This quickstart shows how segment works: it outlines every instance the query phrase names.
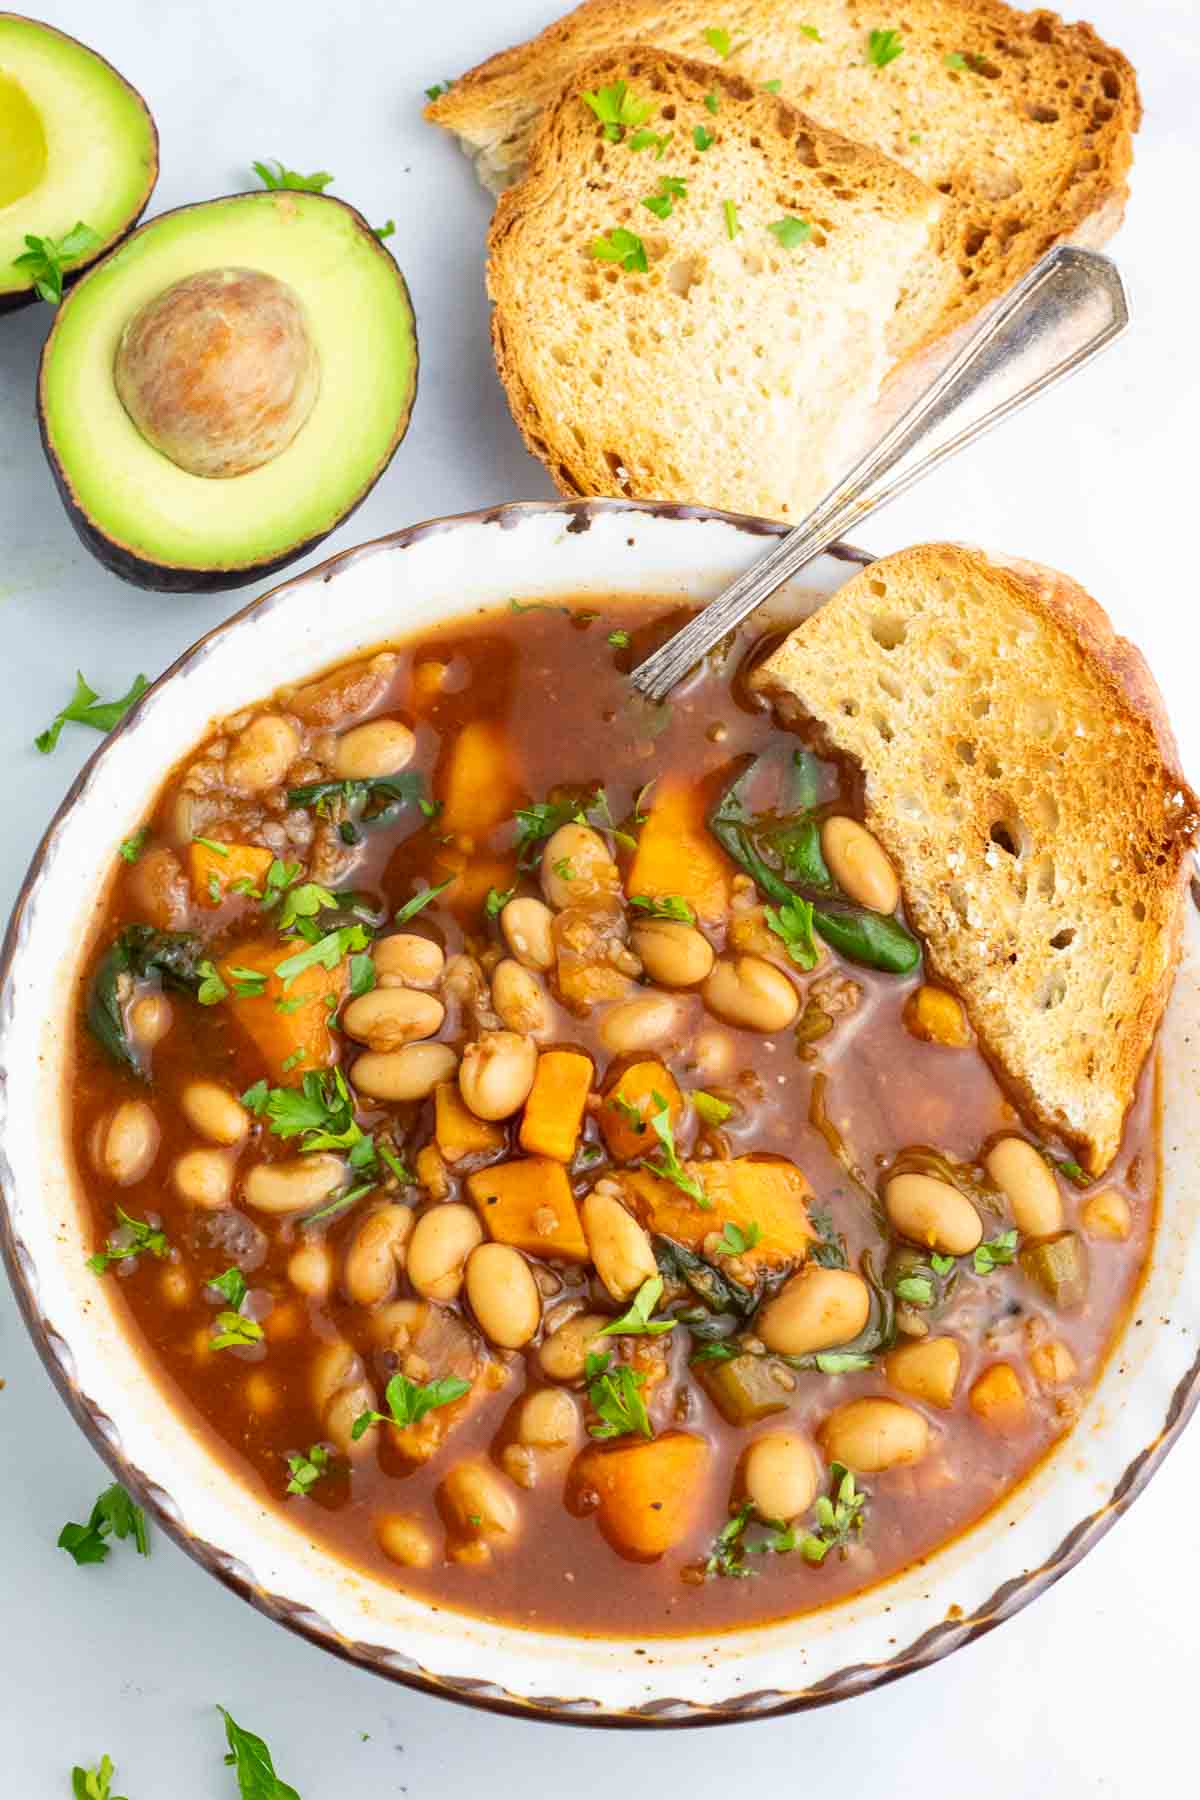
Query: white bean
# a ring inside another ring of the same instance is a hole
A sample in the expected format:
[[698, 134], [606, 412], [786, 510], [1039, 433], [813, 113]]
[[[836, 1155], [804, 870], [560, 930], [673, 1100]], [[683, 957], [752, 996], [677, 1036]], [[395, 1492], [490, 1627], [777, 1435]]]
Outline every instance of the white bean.
[[259, 1163], [250, 1169], [244, 1178], [243, 1191], [246, 1202], [257, 1210], [280, 1215], [302, 1212], [316, 1206], [330, 1195], [343, 1183], [346, 1173], [345, 1165], [339, 1157], [329, 1152], [314, 1152], [292, 1159]]

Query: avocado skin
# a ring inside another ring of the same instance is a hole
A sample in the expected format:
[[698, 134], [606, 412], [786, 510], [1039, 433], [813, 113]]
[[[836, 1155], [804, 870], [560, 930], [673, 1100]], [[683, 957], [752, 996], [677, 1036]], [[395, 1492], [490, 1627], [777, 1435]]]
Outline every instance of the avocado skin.
[[[330, 526], [271, 558], [232, 569], [199, 570], [163, 564], [141, 556], [100, 530], [77, 500], [66, 473], [49, 440], [42, 395], [43, 374], [54, 336], [53, 328], [43, 345], [39, 361], [36, 416], [43, 451], [69, 521], [81, 542], [105, 568], [127, 582], [145, 590], [178, 594], [215, 593], [234, 590], [275, 574], [306, 555], [349, 519], [371, 492], [390, 464], [407, 432], [418, 393], [420, 358], [415, 312], [405, 276], [396, 263], [395, 272], [413, 327], [413, 371], [404, 424], [387, 456], [352, 504]], [[357, 210], [333, 196], [323, 196], [353, 214], [361, 229], [370, 233], [370, 227]], [[194, 202], [157, 215], [154, 221], [205, 206], [210, 202]]]
[[[37, 25], [41, 30], [76, 44], [109, 69], [113, 75], [133, 96], [144, 115], [149, 127], [153, 149], [152, 163], [147, 173], [147, 183], [139, 204], [119, 233], [104, 243], [85, 261], [74, 267], [63, 279], [64, 295], [88, 269], [119, 246], [140, 223], [158, 180], [160, 143], [156, 121], [141, 93], [105, 58], [90, 45], [42, 21], [29, 18], [28, 22]], [[19, 293], [0, 296], [0, 316], [21, 310], [33, 304], [44, 304], [34, 287]]]

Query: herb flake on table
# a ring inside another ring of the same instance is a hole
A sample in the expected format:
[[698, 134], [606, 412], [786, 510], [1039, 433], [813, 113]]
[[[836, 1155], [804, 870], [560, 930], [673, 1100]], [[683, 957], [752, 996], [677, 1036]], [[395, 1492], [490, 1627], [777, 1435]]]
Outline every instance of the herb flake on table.
[[279, 1778], [275, 1771], [272, 1756], [264, 1740], [237, 1724], [224, 1706], [217, 1706], [225, 1722], [228, 1751], [225, 1757], [225, 1764], [235, 1769], [240, 1800], [302, 1800], [296, 1789]]
[[87, 725], [103, 734], [108, 733], [124, 716], [149, 685], [147, 677], [138, 673], [125, 695], [114, 701], [102, 701], [78, 670], [75, 691], [67, 705], [61, 709], [52, 722], [35, 740], [36, 748], [43, 754], [50, 754], [56, 747], [64, 725], [69, 722]]
[[121, 1542], [131, 1537], [139, 1556], [148, 1557], [150, 1553], [145, 1514], [121, 1484], [113, 1484], [98, 1496], [86, 1524], [69, 1522], [63, 1526], [56, 1546], [67, 1551], [78, 1566], [104, 1562], [110, 1551], [109, 1537]]
[[331, 172], [319, 171], [306, 175], [286, 167], [280, 160], [272, 158], [265, 161], [253, 161], [251, 167], [265, 188], [271, 191], [298, 191], [322, 193], [335, 179]]
[[85, 1769], [77, 1765], [72, 1769], [72, 1800], [122, 1800], [122, 1797], [111, 1794], [111, 1783], [115, 1775], [115, 1767], [109, 1756], [104, 1754], [98, 1765]]

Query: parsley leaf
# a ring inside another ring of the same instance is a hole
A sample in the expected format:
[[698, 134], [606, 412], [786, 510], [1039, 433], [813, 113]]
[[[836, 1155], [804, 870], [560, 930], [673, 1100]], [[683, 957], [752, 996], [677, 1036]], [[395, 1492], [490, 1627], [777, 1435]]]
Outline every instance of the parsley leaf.
[[211, 960], [206, 959], [199, 963], [197, 973], [201, 977], [196, 996], [199, 1003], [206, 1006], [218, 1004], [228, 997], [229, 989]]
[[934, 1253], [930, 1257], [930, 1265], [936, 1273], [943, 1276], [949, 1274], [955, 1265], [955, 1257]]
[[736, 204], [731, 200], [724, 200], [723, 205], [723, 211], [727, 236], [731, 240], [735, 239], [742, 229], [738, 218]]
[[45, 755], [51, 753], [57, 745], [64, 723], [71, 722], [85, 724], [102, 733], [107, 733], [115, 726], [149, 685], [145, 674], [137, 674], [127, 693], [118, 700], [103, 702], [77, 670], [75, 693], [66, 706], [57, 714], [49, 727], [38, 735], [35, 741], [36, 748]]
[[864, 1523], [867, 1494], [857, 1489], [853, 1475], [842, 1463], [834, 1462], [831, 1466], [831, 1489], [829, 1495], [818, 1498], [815, 1509], [817, 1530], [799, 1539], [798, 1547], [805, 1560], [813, 1564], [821, 1564], [831, 1550], [838, 1549], [843, 1555], [852, 1535], [861, 1532]]
[[296, 1790], [277, 1776], [269, 1749], [262, 1739], [238, 1726], [224, 1706], [217, 1706], [224, 1719], [229, 1750], [224, 1761], [236, 1771], [240, 1800], [301, 1800]]
[[356, 998], [373, 990], [376, 985], [376, 975], [374, 963], [369, 954], [363, 953], [351, 954], [348, 962], [349, 972], [349, 994], [351, 998]]
[[802, 969], [809, 970], [815, 967], [820, 957], [813, 935], [814, 905], [798, 895], [793, 895], [778, 907], [764, 906], [764, 915], [770, 930], [783, 941], [789, 958]]
[[[351, 950], [360, 951], [366, 949], [370, 941], [369, 935], [361, 925], [338, 927], [275, 966], [274, 973], [280, 980], [286, 990], [298, 976], [310, 967], [319, 966], [331, 971]], [[407, 915], [402, 908], [397, 920]], [[427, 890], [431, 898], [434, 890]]]
[[119, 853], [123, 860], [130, 864], [136, 863], [150, 835], [151, 827], [147, 825], [140, 828], [129, 837], [121, 842], [119, 849]]
[[417, 1423], [429, 1412], [452, 1403], [470, 1391], [471, 1383], [458, 1377], [446, 1377], [424, 1384], [415, 1383], [401, 1373], [396, 1373], [387, 1384], [384, 1397], [389, 1412], [384, 1414], [371, 1410], [365, 1411], [353, 1422], [351, 1436], [355, 1442], [375, 1423], [390, 1423], [402, 1428]]
[[645, 1376], [624, 1363], [613, 1367], [610, 1353], [590, 1353], [586, 1360], [585, 1371], [589, 1402], [597, 1417], [588, 1427], [590, 1435], [604, 1440], [634, 1433], [650, 1438], [653, 1434], [644, 1402], [639, 1391], [645, 1384]]
[[134, 1502], [124, 1487], [114, 1484], [99, 1494], [86, 1525], [69, 1522], [63, 1527], [56, 1544], [70, 1554], [78, 1566], [106, 1561], [110, 1547], [106, 1540], [111, 1536], [120, 1541], [132, 1536], [138, 1555], [145, 1557], [150, 1554], [144, 1510]]
[[693, 131], [693, 142], [696, 149], [702, 152], [707, 150], [715, 141], [714, 134], [701, 125], [697, 125]]
[[208, 1281], [206, 1285], [220, 1294], [228, 1302], [229, 1306], [236, 1310], [240, 1308], [247, 1292], [247, 1285], [240, 1269], [232, 1265], [220, 1275]]
[[394, 919], [395, 925], [402, 925], [430, 904], [453, 883], [456, 877], [452, 875], [439, 884], [425, 888], [411, 898], [397, 910]]
[[673, 137], [672, 133], [658, 134], [645, 127], [636, 131], [627, 143], [630, 151], [639, 152], [649, 148], [655, 148], [656, 160], [660, 160]]
[[300, 919], [314, 919], [322, 910], [336, 908], [338, 904], [337, 898], [327, 887], [315, 882], [309, 882], [298, 885], [290, 885], [280, 896], [282, 903], [277, 923], [280, 933], [286, 933], [292, 930]]
[[106, 1273], [111, 1264], [146, 1252], [160, 1259], [167, 1255], [169, 1246], [165, 1232], [159, 1227], [155, 1227], [144, 1221], [133, 1218], [117, 1205], [118, 1230], [109, 1236], [104, 1250], [94, 1254], [87, 1259], [87, 1267], [98, 1276]]
[[319, 1479], [328, 1472], [329, 1452], [323, 1444], [314, 1444], [306, 1454], [302, 1452], [290, 1453], [287, 1458], [290, 1476], [285, 1492], [306, 1495]]
[[695, 925], [695, 914], [691, 906], [681, 895], [652, 896], [639, 894], [630, 896], [629, 905], [647, 913], [650, 917], [683, 922], [691, 925]]
[[364, 1141], [364, 1134], [354, 1118], [354, 1101], [341, 1068], [306, 1071], [299, 1088], [268, 1088], [265, 1083], [259, 1083], [242, 1095], [242, 1104], [258, 1116], [267, 1118], [272, 1133], [285, 1140], [299, 1136], [301, 1151], [352, 1149]]
[[99, 248], [102, 242], [101, 236], [80, 220], [60, 241], [50, 237], [25, 234], [26, 251], [13, 259], [14, 266], [28, 268], [33, 287], [43, 301], [55, 306], [62, 300], [64, 267]]
[[671, 215], [675, 198], [686, 197], [687, 189], [685, 180], [675, 176], [664, 175], [659, 178], [658, 188], [655, 194], [643, 198], [642, 205], [660, 219], [665, 219]]
[[895, 29], [872, 29], [869, 34], [867, 50], [867, 62], [878, 68], [883, 68], [902, 54], [904, 47]]
[[657, 1161], [647, 1163], [647, 1167], [654, 1173], [678, 1187], [702, 1209], [711, 1210], [712, 1204], [701, 1185], [687, 1173], [676, 1152], [668, 1102], [658, 1091], [652, 1091], [651, 1098], [655, 1110], [650, 1113], [649, 1123], [662, 1148], [662, 1157]]
[[484, 906], [485, 915], [489, 918], [498, 918], [504, 908], [514, 896], [516, 892], [515, 885], [501, 892], [494, 887], [489, 887]]
[[767, 225], [768, 229], [776, 238], [783, 249], [791, 250], [810, 239], [812, 231], [811, 222], [792, 216], [785, 216]]
[[262, 1325], [236, 1311], [221, 1311], [215, 1321], [217, 1332], [210, 1340], [210, 1347], [215, 1350], [251, 1346], [261, 1341], [264, 1335]]
[[820, 1372], [827, 1375], [836, 1375], [851, 1372], [859, 1372], [873, 1367], [873, 1359], [869, 1354], [858, 1352], [817, 1352], [814, 1357], [815, 1365]]
[[761, 1239], [761, 1226], [755, 1221], [751, 1221], [744, 1229], [731, 1220], [725, 1220], [722, 1235], [717, 1247], [718, 1254], [740, 1256], [751, 1250]]
[[657, 1336], [671, 1331], [677, 1322], [673, 1319], [652, 1319], [651, 1315], [662, 1297], [665, 1285], [661, 1276], [654, 1276], [643, 1282], [626, 1313], [602, 1328], [597, 1335], [642, 1335]]
[[949, 52], [943, 56], [943, 66], [953, 70], [961, 70], [966, 68], [966, 59], [960, 52]]
[[714, 92], [710, 92], [705, 95], [704, 104], [707, 110], [712, 114], [716, 114], [719, 110], [719, 100], [718, 95]]
[[707, 43], [724, 61], [738, 53], [748, 45], [751, 40], [747, 38], [734, 45], [728, 31], [721, 27], [705, 28], [702, 35]]
[[610, 632], [607, 637], [607, 642], [611, 647], [619, 649], [628, 648], [631, 641], [630, 634], [622, 629], [617, 629]]
[[982, 1242], [975, 1250], [973, 1260], [974, 1273], [983, 1277], [991, 1272], [995, 1267], [1012, 1263], [1015, 1258], [1018, 1239], [1017, 1229], [1010, 1229], [989, 1240]]
[[823, 41], [819, 29], [809, 24], [801, 24], [799, 27], [800, 32], [811, 40], [819, 42]]
[[915, 1274], [903, 1276], [896, 1281], [893, 1290], [897, 1298], [911, 1305], [926, 1307], [932, 1306], [934, 1299], [934, 1291], [932, 1281], [926, 1276]]
[[383, 227], [372, 228], [372, 234], [381, 242], [395, 235], [396, 227], [394, 219], [389, 218]]
[[744, 1564], [745, 1553], [744, 1534], [753, 1512], [753, 1503], [747, 1500], [722, 1528], [715, 1538], [711, 1552], [704, 1565], [704, 1575], [744, 1579], [757, 1573]]
[[452, 79], [447, 78], [444, 82], [435, 83], [423, 90], [428, 101], [435, 100], [450, 90], [454, 84]]
[[731, 1115], [734, 1109], [732, 1105], [703, 1090], [692, 1090], [689, 1096], [699, 1118], [709, 1127], [718, 1127]]
[[588, 251], [594, 259], [604, 262], [618, 263], [628, 272], [648, 271], [648, 261], [644, 244], [640, 236], [623, 227], [614, 227], [607, 236], [600, 236], [592, 242]]
[[584, 91], [581, 97], [604, 127], [604, 136], [611, 141], [619, 141], [624, 137], [626, 129], [641, 126], [652, 115], [653, 100], [640, 100], [630, 94], [626, 83], [621, 80], [592, 92]]
[[321, 171], [306, 175], [287, 168], [277, 159], [270, 159], [269, 162], [253, 161], [251, 167], [266, 189], [273, 191], [287, 190], [320, 193], [335, 179], [331, 172]]
[[76, 1764], [72, 1771], [72, 1800], [120, 1800], [120, 1796], [111, 1796], [111, 1783], [115, 1773], [115, 1768], [109, 1756], [104, 1754], [98, 1766], [86, 1770]]

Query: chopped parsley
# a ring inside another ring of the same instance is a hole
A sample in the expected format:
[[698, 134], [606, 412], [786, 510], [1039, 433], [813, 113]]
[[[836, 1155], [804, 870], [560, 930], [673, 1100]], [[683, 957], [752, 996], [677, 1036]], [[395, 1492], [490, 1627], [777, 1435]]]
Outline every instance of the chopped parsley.
[[782, 83], [780, 79], [776, 78], [762, 84], [763, 91], [778, 95], [781, 91]]
[[256, 1116], [267, 1120], [273, 1134], [285, 1140], [299, 1136], [301, 1151], [353, 1149], [367, 1140], [354, 1117], [354, 1101], [341, 1068], [306, 1071], [299, 1088], [269, 1088], [264, 1080], [242, 1093], [241, 1103]]
[[741, 1579], [753, 1576], [756, 1572], [746, 1565], [744, 1535], [753, 1511], [753, 1504], [747, 1500], [721, 1529], [714, 1540], [712, 1549], [704, 1565], [704, 1575]]
[[631, 642], [630, 634], [622, 629], [617, 629], [610, 632], [607, 637], [607, 642], [611, 647], [619, 649], [628, 648]]
[[109, 1756], [104, 1754], [98, 1765], [86, 1770], [77, 1764], [72, 1770], [72, 1800], [121, 1800], [121, 1797], [111, 1795], [111, 1783], [115, 1775], [115, 1767]]
[[241, 1800], [301, 1800], [296, 1790], [276, 1775], [269, 1749], [262, 1739], [238, 1726], [224, 1706], [217, 1706], [225, 1722], [228, 1751], [225, 1762], [236, 1770]]
[[1055, 1165], [1062, 1174], [1074, 1184], [1084, 1187], [1090, 1186], [1092, 1179], [1077, 1161], [1067, 1158], [1056, 1160]]
[[448, 92], [454, 84], [452, 79], [447, 79], [442, 82], [432, 84], [424, 90], [425, 96], [431, 102]]
[[815, 1504], [816, 1530], [800, 1537], [796, 1545], [805, 1560], [815, 1565], [823, 1563], [830, 1551], [836, 1549], [844, 1555], [851, 1536], [862, 1532], [867, 1494], [857, 1489], [853, 1474], [842, 1463], [834, 1462], [831, 1466], [831, 1494], [819, 1496]]
[[266, 189], [273, 191], [289, 190], [321, 193], [335, 178], [330, 172], [319, 171], [306, 175], [287, 168], [277, 159], [270, 159], [266, 162], [256, 160], [250, 165]]
[[205, 959], [198, 964], [197, 972], [200, 978], [196, 996], [199, 1003], [206, 1006], [216, 1005], [228, 997], [229, 989], [212, 961]]
[[119, 1204], [115, 1208], [118, 1221], [118, 1230], [109, 1236], [105, 1249], [87, 1258], [87, 1267], [98, 1276], [106, 1273], [111, 1264], [146, 1252], [161, 1260], [168, 1254], [169, 1244], [164, 1230], [129, 1216]]
[[385, 1391], [386, 1414], [370, 1410], [363, 1412], [353, 1423], [351, 1435], [356, 1442], [372, 1426], [378, 1423], [392, 1424], [402, 1428], [418, 1423], [428, 1412], [453, 1403], [470, 1391], [471, 1383], [459, 1377], [446, 1377], [424, 1384], [415, 1383], [401, 1373], [397, 1373], [388, 1381]]
[[872, 29], [869, 34], [866, 56], [869, 64], [882, 69], [901, 55], [904, 48], [897, 31], [893, 29]]
[[641, 1335], [658, 1336], [671, 1331], [677, 1322], [673, 1319], [655, 1319], [651, 1317], [663, 1294], [664, 1284], [662, 1276], [654, 1276], [643, 1282], [626, 1313], [604, 1327], [597, 1335]]
[[67, 705], [57, 714], [51, 723], [35, 740], [36, 748], [45, 755], [55, 750], [65, 722], [74, 722], [87, 725], [103, 734], [109, 732], [124, 716], [149, 685], [145, 674], [137, 674], [125, 696], [113, 701], [102, 701], [78, 670], [75, 691]]
[[640, 894], [630, 896], [630, 905], [654, 918], [677, 921], [691, 925], [695, 925], [695, 913], [686, 899], [678, 895], [653, 896]]
[[503, 910], [516, 894], [516, 885], [501, 892], [494, 887], [489, 888], [484, 905], [484, 910], [487, 917], [495, 919], [499, 917]]
[[287, 933], [296, 928], [300, 920], [315, 919], [319, 913], [328, 908], [336, 908], [338, 904], [337, 898], [328, 888], [317, 882], [307, 882], [299, 885], [290, 884], [280, 897], [282, 901], [277, 925], [280, 933]]
[[893, 1291], [898, 1299], [911, 1305], [923, 1308], [932, 1306], [934, 1299], [933, 1285], [928, 1276], [914, 1274], [901, 1277], [895, 1283]]
[[811, 222], [792, 216], [785, 216], [768, 224], [768, 229], [776, 238], [782, 248], [790, 250], [808, 241], [812, 233]]
[[819, 1372], [828, 1375], [835, 1375], [866, 1370], [873, 1366], [873, 1358], [866, 1353], [854, 1352], [836, 1352], [828, 1351], [815, 1353], [814, 1361]]
[[63, 296], [63, 280], [65, 267], [100, 247], [103, 239], [83, 221], [79, 221], [60, 241], [48, 236], [24, 235], [26, 250], [14, 259], [14, 266], [28, 268], [33, 288], [42, 300], [52, 305], [60, 304]]
[[456, 877], [452, 875], [443, 882], [426, 888], [408, 900], [396, 913], [394, 919], [395, 924], [402, 925], [415, 916], [433, 901], [453, 883]]
[[761, 1239], [761, 1226], [755, 1221], [750, 1221], [744, 1229], [731, 1220], [725, 1220], [722, 1235], [717, 1247], [718, 1254], [730, 1256], [740, 1256], [750, 1251]]
[[247, 1292], [247, 1285], [241, 1270], [235, 1266], [231, 1266], [220, 1275], [208, 1281], [206, 1285], [220, 1294], [235, 1311], [241, 1307]]
[[656, 160], [660, 160], [673, 137], [672, 133], [658, 134], [645, 127], [636, 131], [627, 143], [630, 151], [639, 152], [651, 148], [655, 150]]
[[227, 1310], [219, 1313], [215, 1321], [217, 1330], [210, 1340], [210, 1347], [215, 1350], [253, 1346], [262, 1340], [264, 1334], [261, 1324], [237, 1311]]
[[372, 228], [372, 234], [381, 242], [395, 235], [396, 227], [394, 219], [389, 218], [383, 227]]
[[649, 1117], [649, 1123], [662, 1148], [662, 1155], [658, 1160], [647, 1163], [648, 1170], [676, 1186], [704, 1210], [711, 1210], [712, 1203], [699, 1183], [689, 1175], [677, 1156], [668, 1102], [658, 1091], [652, 1091], [651, 1099], [654, 1108]]
[[591, 1353], [587, 1356], [585, 1368], [589, 1402], [597, 1418], [588, 1427], [590, 1435], [603, 1440], [636, 1433], [650, 1439], [653, 1434], [646, 1408], [640, 1392], [646, 1377], [623, 1362], [613, 1366], [610, 1353]]
[[643, 198], [642, 205], [660, 219], [665, 219], [672, 214], [674, 199], [685, 197], [687, 192], [686, 181], [679, 177], [664, 175], [659, 178], [658, 187], [655, 194]]
[[819, 953], [813, 933], [814, 905], [797, 894], [792, 896], [777, 907], [764, 906], [764, 915], [769, 929], [782, 940], [790, 960], [804, 970], [813, 970], [819, 959]]
[[801, 24], [799, 27], [800, 32], [813, 41], [819, 42], [823, 41], [819, 29], [809, 24]]
[[287, 1459], [290, 1476], [286, 1492], [305, 1496], [319, 1479], [328, 1472], [329, 1452], [323, 1444], [315, 1444], [306, 1453], [300, 1452], [290, 1453]]
[[640, 236], [623, 227], [614, 227], [607, 236], [599, 236], [590, 246], [589, 254], [598, 261], [620, 264], [627, 272], [644, 272], [648, 270], [648, 261], [644, 244]]
[[553, 865], [553, 873], [564, 881], [571, 881], [575, 878], [572, 864], [568, 858], [560, 858]]
[[376, 1146], [378, 1155], [400, 1186], [410, 1186], [414, 1184], [414, 1175], [396, 1154], [393, 1148], [384, 1141], [380, 1141]]
[[718, 1127], [728, 1119], [734, 1110], [732, 1105], [703, 1090], [692, 1090], [689, 1097], [698, 1115], [705, 1125], [713, 1128]]
[[697, 125], [693, 131], [693, 142], [696, 149], [702, 152], [707, 150], [715, 141], [714, 134], [702, 125]]
[[106, 1541], [112, 1536], [120, 1542], [131, 1537], [139, 1555], [145, 1557], [150, 1554], [145, 1515], [121, 1484], [114, 1484], [99, 1494], [86, 1525], [70, 1522], [63, 1526], [56, 1545], [70, 1554], [78, 1566], [106, 1561], [111, 1545]]
[[129, 837], [122, 841], [119, 847], [119, 853], [123, 860], [130, 864], [136, 863], [140, 856], [150, 835], [151, 829], [148, 825], [140, 828]]
[[973, 1258], [974, 1272], [981, 1277], [989, 1274], [998, 1266], [1010, 1264], [1015, 1260], [1018, 1238], [1017, 1229], [1011, 1229], [990, 1240], [983, 1241], [976, 1249]]
[[[369, 935], [362, 925], [349, 925], [339, 927], [305, 946], [305, 948], [277, 964], [273, 972], [287, 990], [301, 973], [314, 966], [319, 966], [329, 971], [333, 970], [350, 951], [360, 951], [366, 949], [370, 941]], [[403, 907], [397, 917], [397, 922], [410, 915]], [[425, 890], [431, 899], [437, 890]], [[425, 904], [425, 898], [421, 897], [420, 905]]]
[[727, 199], [723, 203], [723, 211], [727, 236], [731, 240], [735, 239], [742, 229], [738, 216], [735, 202]]
[[704, 98], [704, 104], [707, 110], [712, 114], [716, 114], [719, 110], [719, 100], [718, 95], [714, 92], [708, 92]]
[[266, 973], [240, 965], [230, 965], [229, 971], [234, 993], [240, 997], [260, 997], [265, 991], [268, 977]]
[[[349, 975], [349, 994], [351, 998], [356, 998], [373, 990], [376, 985], [376, 975], [374, 963], [370, 955], [363, 952], [351, 954], [348, 961]], [[293, 1002], [278, 1003], [280, 1010]]]
[[581, 97], [603, 126], [605, 138], [616, 143], [623, 138], [626, 131], [643, 125], [653, 112], [653, 100], [639, 100], [629, 92], [627, 84], [621, 80], [592, 92], [584, 91]]

